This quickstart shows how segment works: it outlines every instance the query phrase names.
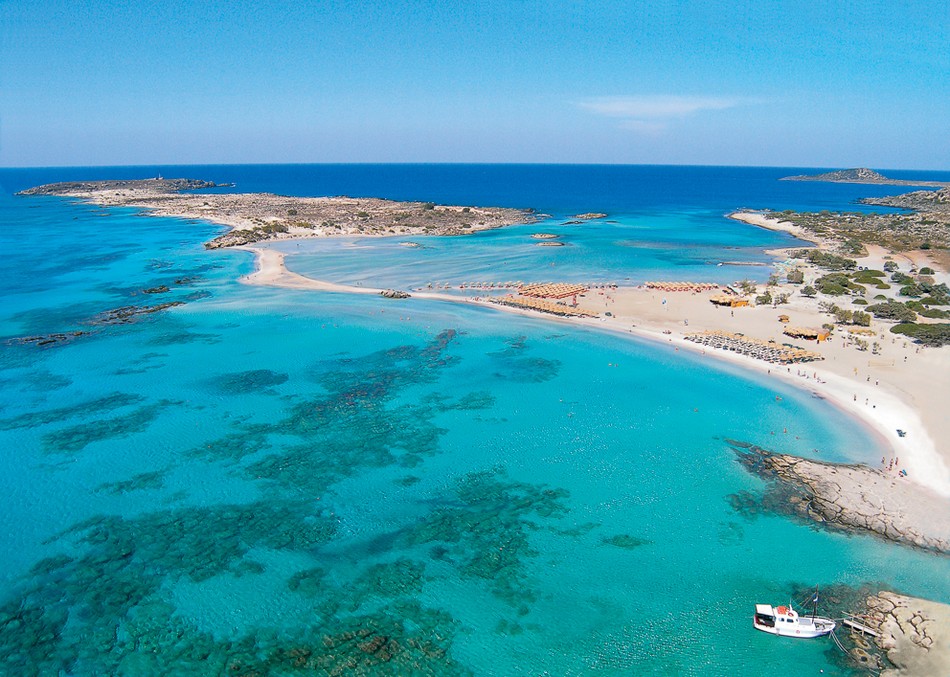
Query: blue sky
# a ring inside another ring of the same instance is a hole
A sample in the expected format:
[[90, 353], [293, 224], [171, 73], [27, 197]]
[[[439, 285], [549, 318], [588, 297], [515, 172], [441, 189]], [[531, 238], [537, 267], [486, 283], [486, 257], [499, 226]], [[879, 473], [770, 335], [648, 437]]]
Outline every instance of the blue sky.
[[563, 2], [559, 0], [357, 2], [121, 1], [0, 0], [0, 166], [281, 162], [535, 162], [708, 164], [950, 169], [950, 4], [867, 0], [853, 2], [687, 1]]

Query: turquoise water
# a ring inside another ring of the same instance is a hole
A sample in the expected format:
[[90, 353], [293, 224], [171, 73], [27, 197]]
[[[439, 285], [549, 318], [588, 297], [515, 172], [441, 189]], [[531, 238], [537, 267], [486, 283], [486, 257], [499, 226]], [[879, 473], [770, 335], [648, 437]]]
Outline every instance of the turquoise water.
[[[0, 501], [0, 665], [6, 674], [311, 674], [320, 669], [369, 674], [751, 674], [766, 665], [795, 665], [796, 674], [847, 674], [829, 643], [781, 641], [751, 629], [752, 604], [784, 601], [801, 586], [857, 585], [878, 581], [912, 594], [950, 602], [946, 559], [865, 537], [827, 533], [770, 513], [736, 508], [735, 495], [761, 497], [766, 486], [737, 465], [726, 438], [837, 461], [874, 460], [881, 452], [861, 427], [805, 393], [665, 347], [583, 329], [447, 304], [247, 287], [235, 281], [253, 268], [249, 254], [201, 249], [219, 228], [181, 220], [142, 218], [130, 210], [104, 210], [53, 199], [2, 199], [0, 241], [7, 255], [0, 312]], [[711, 241], [670, 228], [640, 237], [653, 242]], [[616, 226], [603, 224], [603, 243], [575, 241], [607, 258]], [[456, 256], [479, 260], [480, 244], [453, 240]], [[17, 338], [88, 332], [41, 346]], [[123, 323], [105, 319], [104, 311], [132, 306]], [[443, 252], [439, 274], [465, 271]], [[357, 275], [356, 257], [344, 257], [338, 275]], [[406, 281], [394, 249], [391, 280]], [[141, 309], [178, 301], [183, 304], [146, 314]], [[748, 229], [750, 256], [761, 231]], [[660, 213], [648, 223], [673, 223]]]
[[[422, 288], [430, 284], [458, 286], [462, 284], [552, 280], [591, 283], [641, 284], [651, 280], [704, 280], [730, 284], [739, 279], [767, 280], [773, 259], [764, 250], [803, 244], [786, 234], [748, 227], [714, 212], [695, 210], [645, 215], [613, 213], [602, 219], [577, 223], [566, 217], [549, 218], [535, 224], [481, 232], [467, 237], [414, 237], [348, 238], [343, 241], [308, 240], [276, 244], [272, 247], [291, 255], [287, 266], [296, 272], [328, 281], [377, 287]], [[531, 235], [539, 232], [557, 234], [561, 247], [540, 246]], [[419, 247], [406, 247], [406, 242], [416, 243]]]

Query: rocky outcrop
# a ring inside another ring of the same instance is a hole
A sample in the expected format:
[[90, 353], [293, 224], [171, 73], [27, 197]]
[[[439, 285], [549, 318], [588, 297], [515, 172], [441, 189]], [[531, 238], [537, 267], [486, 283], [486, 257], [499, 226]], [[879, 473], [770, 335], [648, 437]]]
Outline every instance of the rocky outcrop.
[[380, 291], [380, 295], [386, 298], [395, 299], [401, 299], [410, 298], [410, 294], [404, 291], [389, 289], [385, 289], [387, 290]]
[[950, 674], [950, 606], [930, 601], [887, 592], [881, 592], [867, 599], [868, 613], [867, 624], [879, 633], [876, 643], [886, 653], [888, 660], [896, 667], [881, 673], [882, 677], [902, 677], [940, 675]]
[[[820, 462], [772, 452], [755, 446], [732, 441], [732, 445], [741, 464], [752, 473], [778, 486], [764, 503], [768, 509], [805, 519], [833, 529], [871, 533], [892, 541], [944, 553], [950, 553], [950, 500], [896, 475], [862, 465], [851, 465]], [[734, 502], [739, 505], [749, 500], [739, 497]]]
[[889, 206], [931, 213], [935, 212], [950, 213], [950, 187], [934, 191], [930, 190], [916, 191], [896, 196], [877, 198], [864, 198], [858, 202], [865, 204]]

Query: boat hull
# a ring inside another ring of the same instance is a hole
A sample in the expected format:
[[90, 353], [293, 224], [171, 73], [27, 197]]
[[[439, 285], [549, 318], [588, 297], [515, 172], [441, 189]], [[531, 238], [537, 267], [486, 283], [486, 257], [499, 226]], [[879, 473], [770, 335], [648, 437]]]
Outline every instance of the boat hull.
[[758, 630], [779, 636], [805, 639], [821, 637], [830, 634], [836, 626], [835, 622], [829, 619], [821, 618], [807, 619], [814, 622], [809, 624], [790, 623], [784, 626], [770, 626], [760, 623], [754, 619], [753, 626]]

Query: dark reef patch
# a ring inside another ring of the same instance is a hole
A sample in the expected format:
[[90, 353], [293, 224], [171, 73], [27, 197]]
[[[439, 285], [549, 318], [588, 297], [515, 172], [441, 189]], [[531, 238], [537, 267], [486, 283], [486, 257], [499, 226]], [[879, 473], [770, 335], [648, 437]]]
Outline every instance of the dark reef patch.
[[601, 539], [603, 544], [609, 545], [620, 548], [630, 550], [638, 548], [642, 546], [652, 544], [651, 540], [639, 538], [628, 534], [619, 534], [609, 537], [604, 537]]
[[195, 332], [185, 329], [180, 329], [176, 330], [171, 330], [158, 333], [148, 340], [149, 345], [160, 347], [176, 345], [183, 345], [197, 343], [202, 343], [210, 345], [221, 341], [221, 336], [217, 334]]
[[[40, 393], [48, 393], [68, 387], [73, 383], [73, 379], [45, 370], [35, 370], [16, 376], [12, 376], [8, 378], [0, 378], [0, 389], [7, 391], [17, 390], [21, 392]], [[0, 419], [0, 429], [3, 429], [2, 419]]]
[[274, 393], [271, 387], [285, 383], [289, 378], [287, 374], [264, 369], [259, 369], [223, 374], [212, 379], [210, 385], [216, 390], [229, 395], [240, 395], [261, 392]]
[[267, 438], [271, 428], [266, 425], [245, 425], [242, 429], [216, 439], [188, 452], [187, 455], [196, 458], [203, 458], [210, 461], [224, 461], [232, 463], [241, 462], [246, 457], [271, 448]]
[[512, 481], [502, 471], [470, 473], [458, 481], [451, 496], [407, 532], [404, 537], [411, 545], [432, 544], [432, 554], [435, 559], [452, 562], [462, 576], [483, 580], [494, 595], [515, 607], [535, 600], [525, 560], [539, 554], [530, 546], [528, 533], [541, 527], [537, 520], [558, 519], [567, 513], [567, 491]]
[[146, 430], [165, 408], [182, 404], [179, 402], [168, 400], [162, 400], [158, 402], [143, 406], [127, 414], [107, 419], [99, 419], [61, 429], [43, 435], [42, 440], [44, 451], [49, 454], [62, 454], [75, 453], [96, 442], [113, 439], [119, 439]]
[[6, 419], [0, 419], [0, 429], [6, 430], [18, 428], [27, 428], [59, 422], [73, 418], [100, 415], [143, 402], [145, 398], [140, 395], [116, 392], [109, 395], [69, 406], [50, 409], [42, 411], [30, 412]]
[[[377, 468], [412, 468], [438, 452], [444, 431], [434, 421], [443, 412], [491, 409], [495, 400], [487, 393], [471, 393], [456, 399], [423, 392], [457, 362], [449, 353], [457, 334], [449, 329], [421, 345], [400, 346], [356, 358], [348, 356], [322, 366], [315, 394], [286, 399], [285, 415], [275, 422], [255, 423], [252, 416], [233, 419], [229, 433], [185, 453], [183, 461], [221, 464], [233, 478], [255, 484], [259, 498], [246, 504], [216, 505], [165, 504], [161, 510], [132, 516], [102, 515], [75, 524], [48, 541], [60, 553], [37, 563], [31, 576], [0, 604], [0, 671], [16, 674], [154, 674], [307, 675], [315, 674], [464, 675], [471, 673], [452, 656], [453, 641], [464, 629], [444, 610], [420, 603], [418, 596], [431, 578], [426, 569], [437, 559], [441, 578], [447, 564], [512, 605], [511, 632], [532, 629], [520, 623], [535, 598], [528, 560], [538, 555], [530, 545], [531, 531], [555, 528], [567, 510], [565, 491], [510, 480], [502, 471], [467, 474], [431, 505], [416, 524], [388, 532], [371, 532], [354, 546], [350, 532], [337, 533], [339, 521], [333, 507], [334, 484]], [[298, 572], [287, 573], [285, 594], [299, 597], [308, 610], [301, 621], [259, 625], [212, 636], [174, 603], [176, 583], [217, 586], [216, 577], [244, 577], [249, 586], [274, 584], [268, 553], [301, 563]], [[21, 426], [60, 421], [62, 416], [95, 419], [50, 433], [43, 440], [52, 452], [76, 451], [98, 440], [120, 437], [145, 428], [171, 401], [145, 404], [140, 397], [117, 394], [74, 407], [6, 421]], [[100, 485], [99, 491], [114, 494], [162, 489], [164, 471], [154, 470]], [[261, 370], [225, 375], [224, 388], [257, 390], [284, 382], [285, 375]], [[360, 552], [351, 566], [330, 566], [341, 550]], [[396, 472], [398, 486], [412, 486], [421, 475]], [[124, 417], [101, 413], [135, 405]]]
[[458, 632], [457, 623], [445, 612], [421, 605], [411, 597], [421, 589], [425, 564], [404, 558], [366, 566], [349, 581], [333, 582], [320, 567], [302, 570], [288, 580], [288, 589], [313, 600], [315, 611], [312, 623], [286, 628], [259, 627], [248, 633], [220, 639], [198, 629], [166, 599], [166, 589], [177, 580], [205, 581], [222, 574], [252, 577], [262, 575], [266, 569], [247, 555], [254, 548], [307, 554], [327, 543], [335, 534], [334, 519], [313, 509], [312, 501], [302, 500], [186, 508], [125, 519], [117, 516], [100, 516], [75, 525], [57, 538], [70, 540], [85, 552], [77, 556], [57, 555], [38, 562], [33, 569], [34, 578], [22, 594], [0, 606], [0, 661], [9, 674], [154, 674], [309, 675], [313, 674], [434, 675], [466, 675], [471, 673], [450, 656], [451, 643]]
[[505, 341], [506, 348], [487, 355], [495, 359], [500, 369], [494, 374], [500, 379], [524, 383], [540, 383], [548, 381], [556, 377], [561, 367], [561, 361], [528, 356], [529, 347], [525, 336], [518, 336]]
[[101, 491], [115, 495], [120, 495], [134, 491], [159, 489], [163, 487], [165, 471], [151, 471], [137, 474], [128, 480], [101, 484], [98, 488]]

